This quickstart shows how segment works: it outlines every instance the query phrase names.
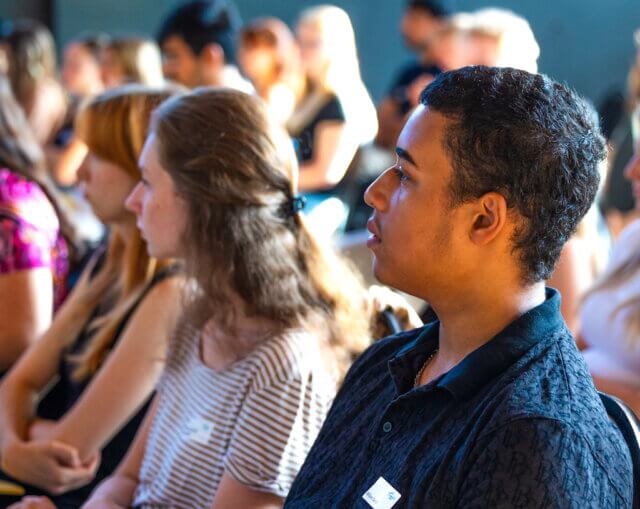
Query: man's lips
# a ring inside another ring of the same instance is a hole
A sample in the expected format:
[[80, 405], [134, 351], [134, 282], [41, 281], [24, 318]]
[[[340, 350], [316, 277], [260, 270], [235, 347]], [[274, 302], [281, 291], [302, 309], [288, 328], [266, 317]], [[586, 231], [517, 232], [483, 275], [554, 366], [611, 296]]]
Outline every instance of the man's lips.
[[379, 233], [379, 229], [376, 224], [373, 218], [370, 218], [367, 223], [367, 229], [371, 234], [367, 240], [367, 246], [370, 247], [381, 243], [381, 238]]

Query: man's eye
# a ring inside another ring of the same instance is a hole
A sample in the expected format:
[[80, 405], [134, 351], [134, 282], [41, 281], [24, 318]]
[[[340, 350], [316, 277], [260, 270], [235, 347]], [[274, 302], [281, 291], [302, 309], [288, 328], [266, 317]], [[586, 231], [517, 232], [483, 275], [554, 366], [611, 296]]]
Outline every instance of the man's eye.
[[396, 166], [392, 169], [401, 182], [406, 181], [408, 177], [407, 176], [406, 174], [400, 166]]

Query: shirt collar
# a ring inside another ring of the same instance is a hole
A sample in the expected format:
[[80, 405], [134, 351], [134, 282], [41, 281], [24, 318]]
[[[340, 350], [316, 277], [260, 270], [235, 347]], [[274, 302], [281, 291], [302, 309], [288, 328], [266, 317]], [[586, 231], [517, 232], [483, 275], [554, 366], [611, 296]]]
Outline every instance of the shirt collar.
[[[518, 318], [490, 340], [468, 355], [456, 366], [435, 381], [435, 386], [448, 390], [457, 399], [467, 399], [477, 392], [493, 378], [504, 371], [532, 347], [565, 325], [560, 310], [560, 294], [555, 290], [547, 287], [545, 301]], [[417, 372], [432, 352], [436, 349], [438, 344], [439, 322], [436, 321], [423, 327], [416, 339], [405, 346], [389, 362], [389, 370], [398, 394], [402, 394], [412, 389]]]

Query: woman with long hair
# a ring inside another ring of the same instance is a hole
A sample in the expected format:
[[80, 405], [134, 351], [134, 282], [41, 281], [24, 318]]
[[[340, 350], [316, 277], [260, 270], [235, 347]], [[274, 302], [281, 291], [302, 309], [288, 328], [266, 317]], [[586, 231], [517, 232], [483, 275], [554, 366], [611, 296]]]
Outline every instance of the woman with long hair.
[[[600, 279], [587, 293], [583, 300], [580, 311], [581, 332], [578, 341], [597, 388], [622, 399], [640, 416], [640, 220], [636, 220], [628, 225], [622, 232], [614, 245], [607, 270]], [[625, 169], [625, 175], [631, 181], [636, 203], [636, 210], [640, 209], [640, 154], [635, 154]]]
[[80, 250], [74, 230], [70, 224], [55, 187], [49, 179], [44, 163], [44, 156], [30, 129], [22, 110], [13, 97], [8, 80], [0, 74], [0, 325], [0, 372], [4, 373], [27, 347], [35, 339], [50, 325], [53, 314], [63, 302], [67, 292], [67, 278]]
[[[0, 389], [0, 455], [2, 470], [13, 480], [26, 485], [28, 493], [49, 493], [59, 508], [79, 507], [91, 491], [93, 484], [77, 489], [95, 477], [94, 484], [111, 473], [123, 456], [146, 410], [148, 401], [162, 367], [174, 312], [178, 307], [179, 283], [173, 263], [149, 255], [133, 214], [125, 208], [125, 199], [140, 179], [137, 162], [147, 131], [151, 111], [170, 95], [172, 91], [131, 86], [97, 96], [81, 109], [76, 126], [78, 134], [89, 148], [89, 153], [79, 172], [85, 195], [95, 213], [110, 229], [107, 248], [94, 256], [48, 330], [31, 347], [8, 374]], [[37, 407], [34, 402], [55, 382]]]
[[368, 316], [363, 313], [365, 294], [357, 276], [332, 251], [318, 244], [306, 227], [295, 191], [295, 160], [289, 140], [271, 124], [262, 100], [240, 92], [223, 88], [199, 90], [167, 101], [157, 111], [141, 159], [143, 179], [129, 199], [153, 256], [183, 259], [188, 278], [185, 310], [175, 335], [154, 404], [130, 451], [116, 473], [96, 490], [85, 507], [158, 507], [275, 507], [280, 506], [327, 413], [338, 383], [352, 359], [369, 341]]
[[299, 188], [306, 192], [331, 190], [344, 176], [359, 146], [373, 140], [377, 131], [377, 118], [375, 108], [361, 78], [360, 73], [354, 31], [348, 14], [337, 6], [324, 5], [310, 8], [302, 12], [297, 23], [296, 32], [306, 79], [306, 88], [287, 124], [288, 132], [299, 142], [300, 173]]
[[4, 22], [0, 27], [0, 51], [7, 64], [7, 72], [15, 98], [23, 109], [38, 143], [43, 147], [52, 142], [65, 120], [67, 104], [63, 90], [56, 78], [56, 56], [54, 39], [47, 27], [34, 20], [22, 20]]
[[280, 124], [284, 126], [293, 112], [294, 107], [305, 85], [301, 66], [299, 53], [294, 36], [285, 23], [277, 18], [269, 17], [255, 19], [240, 30], [237, 58], [241, 71], [252, 83], [257, 93], [267, 104], [269, 111]]
[[110, 88], [129, 83], [137, 83], [150, 86], [161, 86], [164, 82], [160, 49], [154, 41], [142, 37], [130, 36], [113, 38], [106, 46], [101, 59], [101, 68], [102, 76], [105, 86]]

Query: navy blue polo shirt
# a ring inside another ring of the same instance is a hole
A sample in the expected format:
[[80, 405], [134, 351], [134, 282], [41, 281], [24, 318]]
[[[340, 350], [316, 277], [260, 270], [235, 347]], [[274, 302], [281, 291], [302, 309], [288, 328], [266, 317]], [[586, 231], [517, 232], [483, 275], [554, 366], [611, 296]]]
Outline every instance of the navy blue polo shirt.
[[586, 366], [560, 314], [560, 296], [555, 290], [548, 289], [546, 302], [527, 312], [441, 377], [421, 387], [413, 388], [415, 375], [438, 344], [439, 322], [382, 340], [368, 349], [352, 366], [317, 439], [288, 496], [286, 509], [391, 507], [390, 501], [367, 502], [362, 498], [381, 477], [400, 497], [393, 508], [619, 508], [632, 506], [632, 466], [627, 446], [606, 415]]

